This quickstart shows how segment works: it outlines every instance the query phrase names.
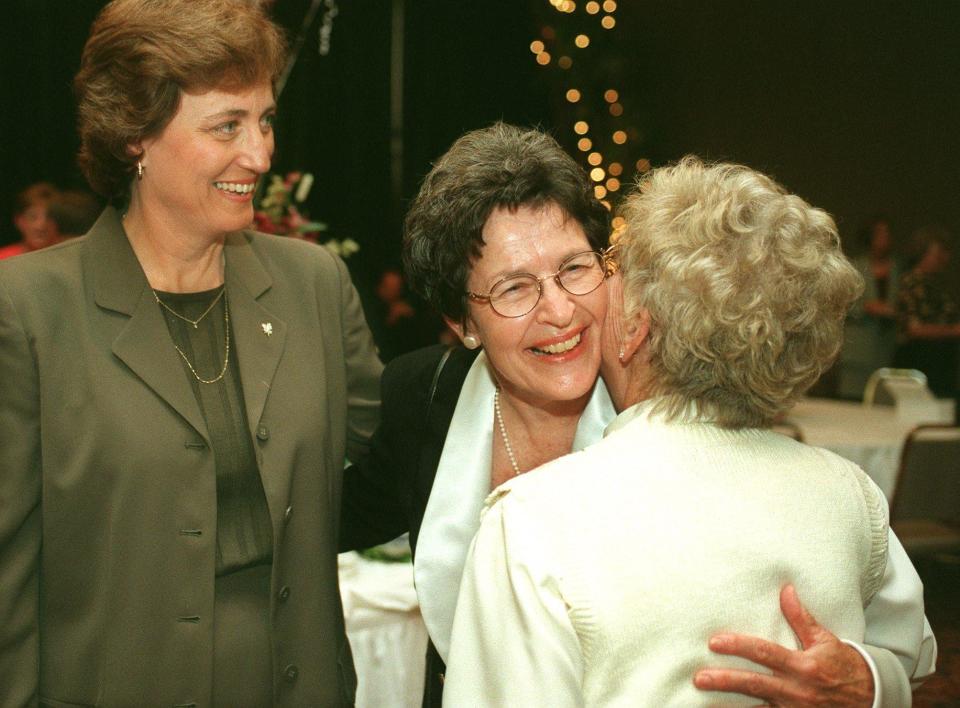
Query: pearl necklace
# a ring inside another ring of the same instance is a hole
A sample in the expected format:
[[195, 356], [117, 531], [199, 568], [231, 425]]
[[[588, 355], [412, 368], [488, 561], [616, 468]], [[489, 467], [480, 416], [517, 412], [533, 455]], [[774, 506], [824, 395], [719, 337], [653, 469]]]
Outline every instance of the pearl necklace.
[[502, 415], [499, 397], [500, 395], [500, 389], [498, 385], [495, 391], [494, 399], [495, 413], [501, 435], [507, 454], [512, 466], [515, 475], [519, 476], [521, 472], [507, 434]]

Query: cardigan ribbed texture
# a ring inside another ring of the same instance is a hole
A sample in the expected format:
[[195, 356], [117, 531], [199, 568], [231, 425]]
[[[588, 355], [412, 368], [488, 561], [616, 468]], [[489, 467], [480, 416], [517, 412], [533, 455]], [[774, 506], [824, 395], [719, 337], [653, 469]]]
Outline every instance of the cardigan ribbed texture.
[[[649, 414], [650, 404], [640, 404], [618, 416], [602, 442], [506, 483], [491, 494], [471, 561], [477, 572], [524, 578], [536, 599], [531, 617], [546, 607], [565, 607], [568, 625], [580, 649], [582, 703], [589, 706], [683, 706], [740, 703], [755, 704], [757, 700], [694, 689], [691, 676], [704, 666], [756, 667], [741, 659], [709, 653], [708, 638], [716, 632], [732, 631], [761, 636], [791, 648], [798, 641], [779, 610], [779, 590], [788, 582], [796, 586], [800, 599], [818, 621], [846, 640], [862, 641], [864, 632], [863, 609], [880, 586], [887, 552], [887, 519], [882, 494], [857, 466], [825, 450], [808, 446], [764, 429], [731, 430], [691, 419], [671, 423]], [[506, 670], [504, 685], [489, 693], [491, 680], [476, 676], [477, 706], [492, 695], [510, 699], [513, 679]], [[459, 620], [454, 629], [454, 658], [470, 656], [469, 635], [458, 638]], [[460, 698], [471, 695], [470, 678], [452, 688], [452, 667], [447, 686]], [[504, 596], [530, 603], [530, 594], [510, 591]], [[506, 558], [508, 569], [494, 568], [492, 558]], [[503, 663], [509, 664], [512, 651], [524, 651], [504, 646]], [[460, 603], [487, 601], [461, 593]], [[486, 560], [484, 548], [500, 548]]]

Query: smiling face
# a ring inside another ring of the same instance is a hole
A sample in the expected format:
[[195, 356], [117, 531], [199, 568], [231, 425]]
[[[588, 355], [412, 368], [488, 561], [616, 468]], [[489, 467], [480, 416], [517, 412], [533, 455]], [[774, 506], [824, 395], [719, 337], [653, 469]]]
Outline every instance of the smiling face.
[[[600, 363], [601, 330], [607, 306], [605, 284], [585, 295], [572, 295], [563, 290], [553, 278], [543, 281], [541, 299], [534, 309], [522, 317], [510, 318], [498, 315], [486, 301], [469, 301], [466, 331], [454, 323], [450, 323], [459, 334], [471, 334], [480, 340], [490, 360], [505, 394], [542, 408], [586, 399], [596, 379]], [[473, 263], [466, 288], [473, 293], [486, 293], [504, 276], [527, 273], [542, 277], [555, 273], [568, 256], [592, 249], [581, 226], [573, 219], [567, 218], [557, 205], [549, 204], [543, 207], [521, 207], [514, 212], [501, 208], [492, 212], [483, 229], [484, 246], [480, 258]]]
[[178, 111], [160, 134], [141, 141], [143, 178], [134, 182], [137, 198], [144, 207], [186, 233], [218, 235], [248, 227], [253, 220], [253, 196], [258, 177], [268, 171], [274, 147], [273, 122], [275, 107], [272, 89], [268, 82], [234, 92], [212, 90], [197, 94], [183, 93]]

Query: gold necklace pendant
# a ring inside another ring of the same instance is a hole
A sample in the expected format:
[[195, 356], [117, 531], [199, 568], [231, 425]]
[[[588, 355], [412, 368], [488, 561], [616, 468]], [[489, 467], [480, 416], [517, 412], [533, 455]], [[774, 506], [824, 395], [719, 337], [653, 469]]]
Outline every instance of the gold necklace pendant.
[[[229, 362], [230, 346], [230, 337], [229, 314], [228, 302], [224, 300], [225, 346], [225, 353], [223, 366], [219, 374], [214, 379], [205, 379], [200, 376], [185, 354], [175, 342], [174, 347], [182, 358], [197, 381], [203, 384], [213, 384], [218, 382], [223, 379], [227, 370]], [[210, 307], [198, 321], [210, 311]], [[214, 302], [214, 304], [219, 300], [220, 296]], [[190, 322], [187, 318], [180, 318]]]
[[157, 303], [176, 317], [187, 322], [197, 329], [199, 324], [215, 306], [223, 296], [225, 289], [225, 284], [218, 294], [204, 312], [195, 320], [186, 317], [175, 310], [161, 300], [155, 290], [152, 290]]

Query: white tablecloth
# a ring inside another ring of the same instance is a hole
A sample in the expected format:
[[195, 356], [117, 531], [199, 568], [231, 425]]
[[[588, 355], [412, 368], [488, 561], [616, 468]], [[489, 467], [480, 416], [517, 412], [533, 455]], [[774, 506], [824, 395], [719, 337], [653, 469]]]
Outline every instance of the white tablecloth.
[[354, 552], [340, 555], [340, 587], [346, 626], [358, 679], [356, 708], [419, 708], [423, 695], [427, 633], [421, 617], [413, 582], [412, 563], [388, 563], [367, 560]]
[[903, 443], [908, 432], [920, 422], [948, 422], [952, 419], [953, 401], [937, 401], [937, 411], [927, 415], [913, 415], [901, 412], [891, 406], [866, 407], [859, 403], [826, 399], [807, 398], [800, 401], [787, 415], [787, 420], [797, 425], [803, 434], [805, 443], [828, 449], [858, 464], [882, 490], [889, 500], [893, 492]]

